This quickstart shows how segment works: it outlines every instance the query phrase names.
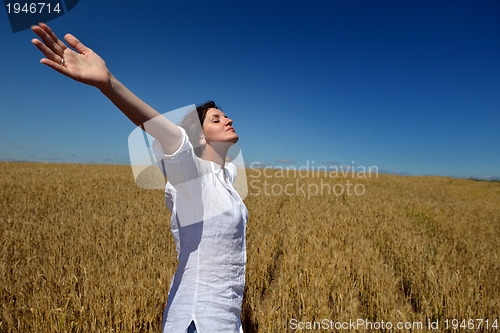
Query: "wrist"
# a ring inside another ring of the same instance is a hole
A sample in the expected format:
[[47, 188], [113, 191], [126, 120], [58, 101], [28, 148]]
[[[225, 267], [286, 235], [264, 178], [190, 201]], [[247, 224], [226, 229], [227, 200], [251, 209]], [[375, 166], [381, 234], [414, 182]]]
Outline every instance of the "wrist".
[[102, 85], [96, 86], [104, 95], [109, 95], [113, 88], [114, 82], [116, 79], [109, 71], [108, 74], [108, 80], [105, 81]]

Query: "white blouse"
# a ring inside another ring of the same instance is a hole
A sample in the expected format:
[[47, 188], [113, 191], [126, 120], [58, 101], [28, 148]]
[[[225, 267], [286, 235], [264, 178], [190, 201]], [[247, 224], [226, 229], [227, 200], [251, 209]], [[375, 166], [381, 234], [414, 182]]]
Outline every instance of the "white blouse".
[[[160, 168], [168, 180], [165, 191], [166, 205], [172, 213], [170, 224], [177, 251], [178, 265], [170, 286], [167, 305], [163, 315], [163, 333], [183, 333], [193, 320], [199, 333], [211, 333], [215, 332], [232, 333], [243, 332], [240, 317], [245, 281], [246, 249], [245, 234], [248, 212], [243, 202], [233, 186], [236, 176], [236, 167], [231, 163], [226, 162], [224, 170], [216, 163], [200, 159], [195, 154], [192, 146], [183, 128], [179, 127], [185, 137], [179, 149], [171, 155], [166, 155], [158, 141], [153, 141], [153, 150]], [[223, 171], [227, 177], [225, 182]]]

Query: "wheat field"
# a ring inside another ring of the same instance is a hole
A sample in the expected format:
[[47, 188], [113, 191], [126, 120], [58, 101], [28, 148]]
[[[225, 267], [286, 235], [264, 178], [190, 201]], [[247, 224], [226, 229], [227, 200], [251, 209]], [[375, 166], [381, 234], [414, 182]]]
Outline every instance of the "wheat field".
[[[361, 178], [353, 174], [330, 178], [327, 173], [295, 174], [247, 169], [249, 194], [245, 200], [250, 215], [247, 230], [247, 263], [246, 286], [242, 317], [245, 332], [345, 332], [352, 331], [411, 332], [500, 331], [500, 183], [438, 177], [379, 175]], [[162, 190], [146, 190], [135, 185], [130, 166], [1, 162], [0, 167], [0, 332], [160, 332], [162, 315], [171, 278], [176, 268], [175, 246], [169, 230], [169, 213], [164, 204]]]

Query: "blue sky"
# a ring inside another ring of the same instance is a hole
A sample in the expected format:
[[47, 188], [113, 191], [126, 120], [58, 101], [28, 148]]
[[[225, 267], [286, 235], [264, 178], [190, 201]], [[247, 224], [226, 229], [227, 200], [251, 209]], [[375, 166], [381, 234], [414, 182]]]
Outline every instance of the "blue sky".
[[[500, 177], [500, 0], [470, 1], [316, 1], [236, 1], [232, 0], [118, 1], [81, 0], [73, 10], [48, 23], [60, 38], [69, 31], [105, 59], [112, 73], [136, 94], [162, 113], [210, 99], [215, 100], [234, 121], [246, 163], [259, 162], [276, 166], [338, 165], [377, 166], [379, 170], [416, 175], [442, 175], [458, 177]], [[69, 163], [129, 163], [127, 139], [134, 126], [96, 89], [73, 81], [40, 64], [41, 53], [29, 42], [35, 35], [29, 30], [12, 34], [5, 11], [0, 10], [0, 160], [64, 162]]]

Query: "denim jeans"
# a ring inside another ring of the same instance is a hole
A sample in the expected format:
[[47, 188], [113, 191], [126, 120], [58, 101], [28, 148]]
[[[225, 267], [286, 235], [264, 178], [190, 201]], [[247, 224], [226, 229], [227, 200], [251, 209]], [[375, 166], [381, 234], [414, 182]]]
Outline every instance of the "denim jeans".
[[192, 321], [187, 330], [186, 333], [197, 333], [196, 327], [194, 321]]

